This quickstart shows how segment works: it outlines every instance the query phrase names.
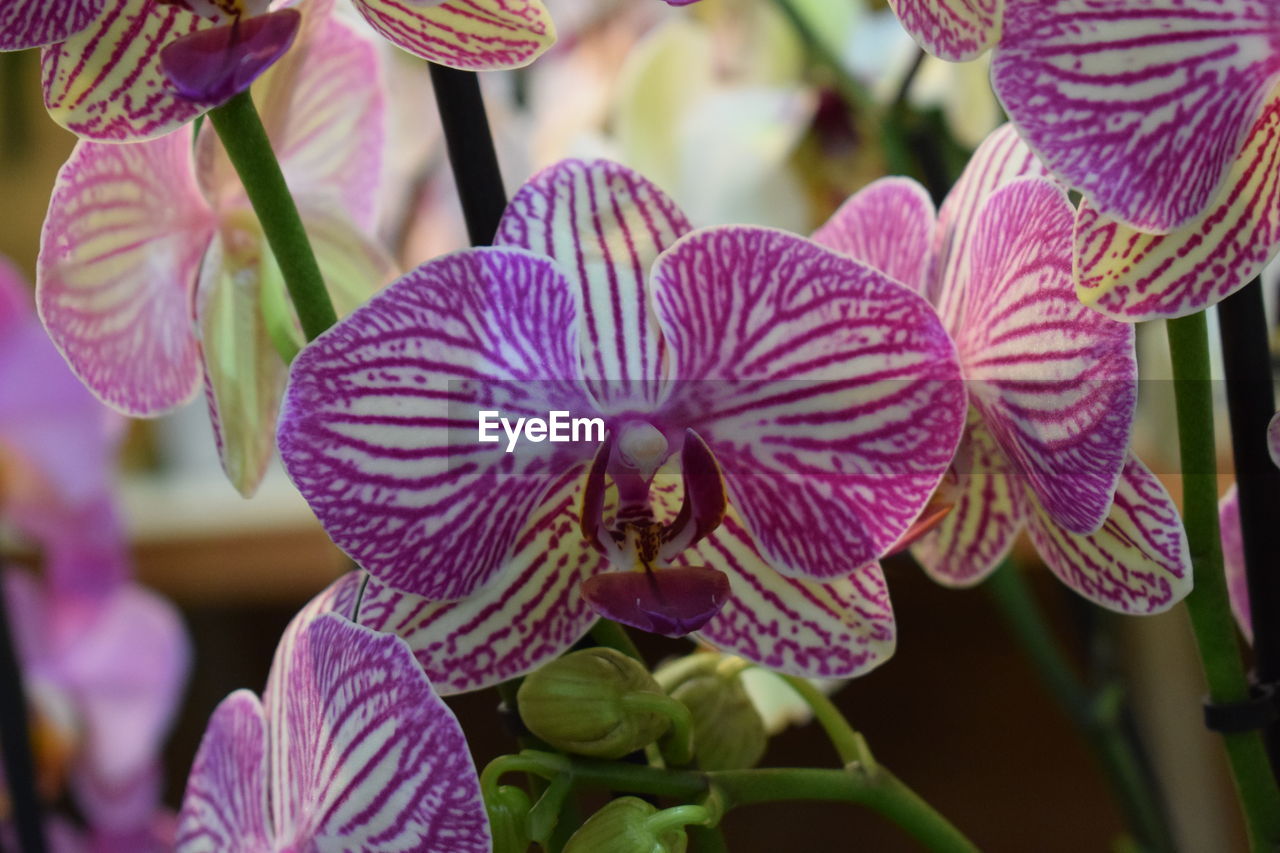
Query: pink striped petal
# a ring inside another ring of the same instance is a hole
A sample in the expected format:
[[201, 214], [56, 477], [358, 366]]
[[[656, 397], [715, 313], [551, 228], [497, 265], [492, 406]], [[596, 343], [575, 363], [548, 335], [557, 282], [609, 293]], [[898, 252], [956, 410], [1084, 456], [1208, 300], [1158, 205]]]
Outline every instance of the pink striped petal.
[[238, 690], [222, 701], [215, 710], [200, 745], [187, 783], [175, 841], [175, 849], [181, 853], [256, 853], [275, 849], [268, 813], [267, 776], [267, 729], [264, 709], [256, 696], [248, 690]]
[[1268, 428], [1268, 435], [1270, 455], [1275, 464], [1280, 468], [1280, 412], [1278, 412], [1271, 421]]
[[1103, 526], [1094, 534], [1075, 535], [1059, 527], [1037, 502], [1027, 524], [1032, 541], [1047, 565], [1060, 580], [1090, 601], [1117, 612], [1139, 615], [1163, 612], [1182, 600], [1192, 589], [1190, 555], [1180, 515], [1160, 481], [1132, 454], [1128, 459], [1115, 494], [1115, 501]]
[[665, 378], [666, 354], [647, 285], [648, 271], [659, 254], [691, 229], [686, 217], [662, 191], [634, 171], [610, 161], [565, 160], [538, 173], [515, 194], [500, 225], [496, 244], [520, 247], [553, 258], [583, 293], [583, 372], [594, 395], [606, 411], [656, 403], [662, 394], [661, 380]]
[[1237, 159], [1231, 166], [1222, 191], [1201, 218], [1166, 235], [1142, 234], [1103, 214], [1086, 200], [1077, 212], [1075, 242], [1078, 289], [1080, 299], [1108, 316], [1130, 322], [1189, 315], [1217, 303], [1253, 279], [1280, 249], [1280, 98], [1274, 98], [1252, 128]]
[[974, 59], [994, 45], [1000, 38], [1004, 0], [889, 0], [889, 4], [897, 14], [904, 27], [925, 50], [943, 59], [959, 62]]
[[956, 501], [953, 509], [932, 532], [920, 539], [912, 548], [912, 553], [930, 577], [941, 584], [952, 587], [968, 587], [979, 583], [992, 573], [1009, 553], [1024, 525], [1029, 509], [1024, 487], [990, 431], [975, 412], [971, 411], [968, 427], [954, 466], [955, 483], [944, 482], [943, 488], [952, 490]]
[[0, 51], [19, 50], [47, 45], [62, 41], [89, 25], [102, 8], [104, 0], [0, 0]]
[[868, 565], [837, 579], [820, 583], [781, 577], [758, 551], [742, 520], [732, 510], [720, 527], [688, 553], [688, 561], [717, 569], [730, 577], [731, 595], [721, 610], [697, 635], [704, 641], [773, 670], [806, 677], [855, 677], [871, 670], [892, 656], [897, 641], [894, 619], [883, 574], [877, 564]]
[[451, 711], [436, 694], [403, 640], [349, 622], [337, 614], [324, 614], [311, 621], [295, 622], [286, 632], [264, 696], [270, 742], [269, 779], [275, 850], [447, 850], [459, 853], [489, 853], [492, 844], [475, 768], [462, 731]]
[[1071, 272], [1071, 225], [1074, 213], [1064, 193], [1044, 178], [1022, 178], [993, 194], [979, 215], [969, 245], [964, 247], [957, 278], [948, 286], [961, 295], [950, 300], [949, 326], [955, 335], [972, 401], [1017, 472], [1025, 477], [1055, 522], [1075, 533], [1095, 532], [1106, 518], [1126, 454], [1136, 398], [1136, 369], [1132, 326], [1111, 321], [1084, 307], [1075, 296]]
[[952, 344], [931, 308], [916, 294], [861, 264], [792, 234], [753, 227], [724, 227], [693, 232], [658, 259], [653, 278], [659, 320], [673, 356], [673, 372], [679, 380], [665, 405], [705, 439], [723, 470], [730, 499], [765, 557], [783, 574], [808, 578], [844, 578], [854, 568], [872, 561], [901, 537], [922, 509], [950, 462], [964, 424], [965, 399]]
[[1146, 0], [1019, 0], [1008, 4], [1000, 47], [993, 58], [992, 84], [1016, 126], [1053, 171], [1088, 197], [1099, 211], [1145, 231], [1166, 232], [1191, 222], [1214, 199], [1280, 72], [1274, 4], [1269, 0], [1186, 0], [1172, 5]]
[[926, 280], [931, 264], [931, 245], [935, 223], [934, 207], [926, 191], [915, 181], [907, 178], [889, 177], [875, 181], [852, 196], [812, 237], [815, 242], [848, 255], [922, 294], [926, 293]]
[[107, 141], [134, 141], [169, 134], [205, 109], [183, 97], [168, 83], [160, 63], [160, 51], [174, 39], [217, 24], [176, 5], [134, 0], [104, 0], [102, 12], [86, 27], [64, 41], [43, 50], [42, 75], [46, 108], [57, 123], [84, 138]]
[[1240, 631], [1249, 642], [1253, 643], [1253, 631], [1251, 607], [1245, 565], [1244, 547], [1240, 513], [1238, 488], [1234, 483], [1219, 503], [1219, 519], [1224, 565], [1230, 606]]
[[440, 601], [469, 596], [495, 576], [511, 556], [518, 536], [558, 479], [584, 464], [595, 446], [542, 442], [508, 454], [503, 443], [478, 442], [479, 411], [496, 411], [507, 417], [547, 417], [548, 411], [590, 412], [578, 375], [578, 311], [572, 286], [549, 260], [514, 249], [474, 249], [436, 259], [409, 273], [303, 350], [294, 362], [277, 435], [285, 467], [335, 542], [387, 585]]
[[367, 0], [353, 0], [355, 7], [378, 33], [410, 53], [445, 66], [467, 70], [494, 70], [520, 67], [528, 64], [554, 44], [556, 37], [551, 17], [540, 0]]
[[200, 355], [191, 320], [191, 299], [199, 264], [213, 232], [215, 218], [196, 188], [190, 165], [191, 134], [185, 130], [162, 139], [127, 146], [80, 142], [60, 171], [43, 228], [37, 271], [37, 299], [41, 317], [50, 335], [81, 380], [104, 401], [127, 414], [145, 416], [159, 414], [189, 399], [200, 385]]

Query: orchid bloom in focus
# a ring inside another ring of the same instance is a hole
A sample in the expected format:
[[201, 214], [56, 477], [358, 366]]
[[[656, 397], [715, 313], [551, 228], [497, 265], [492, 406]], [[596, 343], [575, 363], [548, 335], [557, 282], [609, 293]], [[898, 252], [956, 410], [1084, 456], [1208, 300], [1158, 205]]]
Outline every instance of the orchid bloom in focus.
[[[873, 270], [792, 234], [750, 226], [694, 230], [662, 191], [628, 169], [605, 161], [565, 161], [538, 174], [516, 193], [500, 225], [496, 247], [464, 251], [425, 263], [307, 346], [293, 365], [278, 437], [285, 468], [337, 544], [373, 575], [360, 607], [360, 622], [405, 635], [441, 692], [475, 689], [524, 673], [570, 648], [600, 615], [674, 636], [696, 630], [706, 642], [767, 666], [808, 675], [852, 676], [882, 662], [893, 649], [895, 628], [878, 559], [910, 526], [949, 463], [962, 427], [964, 404], [953, 347], [927, 302]], [[517, 451], [478, 441], [478, 416], [493, 409], [514, 420], [561, 411], [606, 422], [606, 441], [524, 442]]]
[[930, 298], [957, 344], [971, 404], [967, 430], [953, 471], [937, 499], [953, 508], [912, 550], [932, 577], [947, 585], [968, 587], [995, 570], [1024, 527], [1047, 566], [1067, 585], [1096, 604], [1124, 613], [1159, 613], [1181, 600], [1191, 588], [1189, 556], [1179, 513], [1158, 479], [1127, 449], [1137, 392], [1132, 328], [1087, 310], [1074, 296], [1071, 278], [1072, 208], [1064, 192], [1050, 180], [1008, 125], [994, 132], [978, 150], [936, 218], [925, 190], [907, 179], [881, 179], [854, 196], [814, 238], [877, 267]]
[[420, 850], [485, 853], [493, 849], [476, 771], [456, 717], [439, 698], [402, 639], [371, 631], [328, 611], [325, 593], [293, 619], [278, 647], [262, 700], [246, 689], [230, 694], [214, 711], [188, 779], [175, 845], [178, 853], [261, 853], [265, 851], [332, 850], [355, 851]]
[[[287, 370], [280, 353], [302, 345], [280, 273], [236, 174], [211, 128], [205, 127], [192, 150], [191, 131], [184, 130], [156, 140], [124, 146], [81, 141], [59, 174], [44, 227], [38, 270], [38, 304], [47, 330], [81, 380], [106, 403], [134, 417], [159, 415], [190, 399], [204, 383], [224, 468], [235, 487], [247, 495], [257, 487], [272, 452], [275, 417]], [[365, 235], [373, 226], [383, 135], [383, 102], [374, 46], [319, 5], [308, 6], [296, 46], [258, 82], [253, 90], [339, 313], [347, 312], [395, 274], [383, 251]]]
[[[1230, 605], [1242, 634], [1251, 642], [1253, 638], [1252, 611], [1249, 596], [1240, 512], [1238, 487], [1234, 483], [1219, 502], [1219, 519], [1224, 568], [1227, 580]], [[1280, 411], [1270, 421], [1268, 432], [1270, 455], [1276, 466], [1280, 468]]]
[[1076, 227], [1076, 273], [1081, 299], [1109, 316], [1131, 322], [1192, 314], [1218, 302], [1250, 281], [1280, 249], [1280, 175], [1274, 165], [1280, 149], [1280, 20], [1272, 0], [1187, 0], [1155, 9], [1149, 0], [893, 0], [900, 19], [925, 48], [947, 59], [968, 58], [993, 45], [992, 84], [1021, 136], [1058, 177], [1084, 194]]

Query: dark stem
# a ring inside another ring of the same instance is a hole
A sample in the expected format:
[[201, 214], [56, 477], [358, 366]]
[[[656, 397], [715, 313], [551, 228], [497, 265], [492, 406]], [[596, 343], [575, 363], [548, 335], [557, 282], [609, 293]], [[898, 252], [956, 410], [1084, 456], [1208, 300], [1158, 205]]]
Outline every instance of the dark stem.
[[495, 149], [476, 73], [452, 69], [429, 62], [430, 73], [449, 157], [459, 196], [470, 241], [473, 246], [484, 246], [492, 243], [507, 202]]
[[[4, 780], [12, 805], [13, 821], [22, 853], [44, 853], [46, 847], [43, 831], [43, 823], [29, 735], [30, 731], [22, 677], [15, 650], [2, 583], [0, 583], [0, 688], [0, 756], [3, 760]], [[4, 572], [0, 570], [0, 582]]]
[[[1247, 578], [1252, 614], [1256, 676], [1261, 683], [1280, 683], [1280, 574], [1274, 571], [1280, 550], [1280, 470], [1273, 465], [1268, 450], [1267, 427], [1277, 408], [1271, 370], [1271, 356], [1261, 282], [1257, 279], [1218, 305], [1233, 452], [1236, 475]], [[1280, 774], [1280, 726], [1273, 726], [1268, 733], [1268, 747], [1273, 770]]]

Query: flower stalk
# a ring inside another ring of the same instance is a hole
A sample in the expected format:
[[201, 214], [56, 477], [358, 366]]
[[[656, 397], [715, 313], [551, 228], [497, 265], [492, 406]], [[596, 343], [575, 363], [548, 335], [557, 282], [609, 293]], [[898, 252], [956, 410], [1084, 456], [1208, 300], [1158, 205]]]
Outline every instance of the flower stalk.
[[0, 584], [0, 684], [3, 688], [0, 692], [0, 756], [3, 760], [3, 781], [11, 803], [12, 819], [21, 853], [43, 853], [47, 849], [43, 832], [43, 821], [36, 783], [22, 673], [18, 662], [2, 584]]
[[470, 241], [473, 246], [491, 245], [507, 203], [498, 162], [476, 73], [449, 68], [429, 62], [430, 74], [443, 129], [450, 162], [462, 207]]
[[[1240, 704], [1250, 698], [1250, 688], [1242, 661], [1229, 606], [1218, 522], [1216, 456], [1207, 323], [1203, 312], [1166, 322], [1174, 379], [1183, 486], [1183, 516], [1193, 564], [1195, 588], [1186, 601], [1209, 689], [1209, 699], [1216, 704]], [[1272, 775], [1261, 732], [1222, 735], [1246, 822], [1253, 852], [1273, 851], [1280, 840], [1280, 789]]]

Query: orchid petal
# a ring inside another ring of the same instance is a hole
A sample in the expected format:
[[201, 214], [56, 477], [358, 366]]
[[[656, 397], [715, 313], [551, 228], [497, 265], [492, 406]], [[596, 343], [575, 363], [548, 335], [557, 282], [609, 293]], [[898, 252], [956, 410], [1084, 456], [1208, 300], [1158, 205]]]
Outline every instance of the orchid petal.
[[965, 403], [953, 347], [932, 309], [921, 297], [854, 260], [784, 232], [748, 227], [723, 227], [690, 233], [659, 258], [652, 278], [658, 313], [679, 382], [665, 406], [704, 438], [723, 470], [731, 505], [737, 509], [768, 562], [785, 575], [813, 578], [845, 578], [853, 568], [871, 562], [901, 537], [924, 506], [947, 467], [963, 430]]
[[126, 413], [141, 416], [156, 415], [192, 398], [200, 383], [200, 353], [191, 322], [191, 296], [202, 255], [213, 232], [214, 216], [200, 195], [190, 172], [190, 132], [178, 132], [162, 139], [125, 146], [81, 141], [59, 173], [43, 230], [37, 270], [37, 298], [42, 321], [77, 376], [106, 403]]
[[1101, 529], [1090, 535], [1073, 534], [1059, 527], [1037, 502], [1027, 524], [1031, 539], [1044, 562], [1062, 582], [1097, 605], [1125, 614], [1151, 614], [1163, 612], [1182, 600], [1192, 589], [1190, 553], [1179, 512], [1161, 482], [1135, 457], [1130, 454], [1115, 494], [1115, 501]]
[[916, 181], [906, 178], [890, 177], [877, 180], [850, 197], [812, 237], [815, 242], [848, 255], [922, 294], [926, 294], [926, 278], [930, 270], [930, 251], [935, 223], [934, 207], [926, 191]]
[[1271, 458], [1277, 467], [1280, 467], [1280, 412], [1278, 412], [1269, 423], [1268, 432], [1268, 436], [1269, 450]]
[[286, 469], [335, 542], [385, 584], [441, 601], [468, 596], [492, 579], [510, 557], [518, 535], [558, 479], [583, 464], [594, 447], [570, 443], [524, 445], [518, 453], [478, 441], [479, 411], [490, 410], [508, 417], [541, 416], [556, 410], [582, 412], [590, 410], [578, 380], [577, 295], [552, 262], [519, 250], [487, 248], [464, 251], [428, 262], [396, 282], [303, 350], [294, 363], [280, 420], [279, 445]]
[[1243, 535], [1240, 514], [1238, 487], [1234, 484], [1219, 502], [1219, 522], [1225, 575], [1230, 606], [1239, 629], [1249, 642], [1253, 643], [1253, 631], [1251, 607], [1245, 561]]
[[907, 31], [920, 46], [931, 54], [953, 62], [962, 62], [975, 59], [997, 43], [1000, 38], [1004, 0], [889, 0], [889, 4]]
[[722, 526], [688, 553], [688, 559], [723, 572], [730, 578], [731, 594], [721, 610], [697, 635], [706, 642], [773, 670], [806, 677], [851, 677], [866, 673], [892, 656], [896, 641], [894, 619], [883, 575], [878, 565], [870, 564], [833, 581], [817, 582], [792, 579], [779, 575], [762, 556], [741, 518], [731, 509]]
[[1020, 0], [1008, 3], [1002, 41], [992, 63], [992, 85], [1015, 125], [1053, 172], [1084, 193], [1102, 213], [1143, 231], [1166, 232], [1189, 223], [1213, 200], [1280, 73], [1280, 52], [1276, 51], [1275, 8], [1270, 0], [1185, 0], [1175, 5], [1155, 4], [1148, 0]]
[[398, 274], [396, 264], [380, 244], [360, 230], [358, 224], [347, 218], [342, 210], [335, 210], [313, 196], [307, 196], [299, 202], [300, 215], [309, 237], [328, 291], [339, 317], [345, 317], [362, 305], [380, 289], [394, 280]]
[[450, 67], [467, 70], [497, 70], [521, 67], [530, 63], [555, 43], [555, 31], [550, 15], [540, 0], [428, 0], [424, 2], [404, 2], [400, 0], [353, 0], [355, 6], [374, 30], [401, 48], [426, 60]]
[[1030, 510], [1024, 486], [979, 415], [971, 410], [969, 424], [956, 460], [955, 506], [934, 531], [921, 538], [910, 550], [930, 577], [945, 586], [968, 587], [979, 583], [992, 573], [1011, 550]]
[[268, 814], [267, 777], [267, 727], [263, 706], [255, 695], [247, 690], [237, 690], [221, 702], [215, 710], [200, 745], [187, 783], [174, 848], [181, 853], [258, 853], [274, 849]]
[[47, 45], [62, 41], [89, 25], [102, 8], [104, 0], [0, 0], [0, 51], [19, 50]]
[[269, 766], [271, 806], [277, 849], [410, 850], [448, 850], [463, 853], [488, 853], [492, 846], [475, 768], [462, 732], [452, 712], [435, 693], [404, 641], [393, 635], [378, 633], [332, 613], [289, 626], [269, 678], [265, 698], [271, 748]]
[[177, 5], [131, 0], [104, 0], [102, 12], [84, 29], [43, 51], [42, 70], [45, 105], [54, 121], [83, 138], [105, 141], [134, 141], [167, 135], [205, 110], [182, 96], [169, 83], [160, 64], [160, 52], [165, 45], [196, 30], [217, 25]]
[[661, 395], [667, 357], [645, 279], [656, 257], [691, 228], [683, 214], [662, 191], [634, 171], [613, 162], [565, 160], [538, 173], [517, 192], [499, 226], [497, 244], [523, 248], [555, 259], [570, 281], [582, 290], [582, 369], [589, 388], [604, 409], [655, 403]]
[[1200, 218], [1166, 235], [1144, 234], [1100, 213], [1087, 199], [1078, 209], [1075, 230], [1076, 271], [1079, 299], [1110, 317], [1129, 322], [1184, 316], [1214, 305], [1256, 277], [1280, 247], [1280, 89], [1251, 130], [1227, 175], [1223, 189]]
[[160, 54], [162, 68], [167, 79], [182, 97], [206, 107], [220, 106], [245, 90], [291, 47], [301, 22], [300, 13], [294, 9], [282, 9], [274, 12], [191, 33], [168, 43]]
[[953, 330], [973, 402], [1019, 475], [1024, 475], [1053, 520], [1075, 534], [1097, 531], [1106, 518], [1126, 454], [1136, 398], [1137, 375], [1132, 326], [1105, 319], [1078, 303], [1072, 283], [1070, 233], [1073, 211], [1064, 193], [1045, 178], [1022, 178], [997, 191], [982, 208], [950, 289], [960, 295], [952, 300], [948, 326]]

